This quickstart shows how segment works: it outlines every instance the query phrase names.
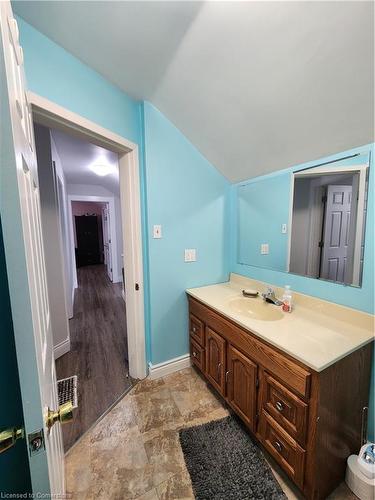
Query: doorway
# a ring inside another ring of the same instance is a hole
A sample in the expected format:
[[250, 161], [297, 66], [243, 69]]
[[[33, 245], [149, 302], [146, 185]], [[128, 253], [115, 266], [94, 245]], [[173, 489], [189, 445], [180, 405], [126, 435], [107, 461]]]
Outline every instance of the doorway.
[[[46, 268], [49, 300], [52, 310], [51, 316], [55, 364], [61, 405], [66, 400], [74, 401], [73, 423], [62, 428], [65, 452], [132, 387], [132, 379], [129, 375], [129, 362], [127, 338], [126, 296], [123, 280], [123, 241], [118, 158], [117, 154], [70, 134], [35, 124], [36, 153], [38, 160], [43, 240], [46, 256]], [[71, 297], [71, 315], [68, 306], [63, 303], [65, 297]], [[67, 247], [69, 256], [63, 258]], [[100, 164], [100, 175], [96, 172]], [[66, 221], [69, 227], [66, 231]]]

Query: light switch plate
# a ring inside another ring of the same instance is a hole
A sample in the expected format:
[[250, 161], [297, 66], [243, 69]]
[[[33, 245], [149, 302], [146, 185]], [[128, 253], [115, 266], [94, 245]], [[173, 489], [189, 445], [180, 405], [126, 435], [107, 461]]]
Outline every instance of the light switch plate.
[[264, 243], [262, 244], [261, 245], [261, 254], [264, 255], [269, 254], [269, 245], [268, 243]]
[[154, 225], [153, 228], [153, 237], [154, 239], [158, 239], [162, 238], [162, 230], [161, 225]]
[[286, 234], [287, 232], [287, 224], [283, 223], [285, 224], [282, 224], [282, 226], [281, 230], [282, 234]]
[[196, 249], [185, 249], [184, 256], [184, 258], [185, 262], [195, 262], [196, 260]]

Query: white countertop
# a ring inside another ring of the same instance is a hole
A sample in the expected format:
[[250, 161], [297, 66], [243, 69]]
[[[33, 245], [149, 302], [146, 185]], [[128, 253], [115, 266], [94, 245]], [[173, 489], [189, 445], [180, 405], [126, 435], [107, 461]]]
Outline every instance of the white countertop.
[[[292, 356], [314, 370], [319, 372], [368, 343], [374, 339], [374, 316], [363, 312], [305, 295], [293, 292], [293, 313], [283, 313], [282, 319], [275, 321], [267, 321], [254, 319], [242, 313], [234, 312], [230, 305], [230, 300], [242, 297], [242, 289], [247, 288], [257, 289], [260, 293], [266, 289], [266, 284], [231, 273], [230, 281], [222, 283], [187, 290], [188, 294], [210, 307], [271, 344]], [[269, 285], [274, 288], [278, 298], [282, 297], [282, 289]], [[263, 301], [261, 297], [246, 299], [250, 301]], [[270, 304], [266, 305], [272, 308], [277, 306]]]

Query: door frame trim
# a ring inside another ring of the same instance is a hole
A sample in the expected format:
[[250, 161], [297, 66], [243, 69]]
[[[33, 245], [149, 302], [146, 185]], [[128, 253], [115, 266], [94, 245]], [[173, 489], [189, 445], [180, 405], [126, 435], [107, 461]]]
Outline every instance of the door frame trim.
[[[74, 230], [72, 206], [71, 203], [75, 201], [107, 203], [109, 209], [111, 221], [116, 221], [115, 212], [115, 204], [114, 197], [90, 195], [68, 194], [69, 220], [69, 226], [71, 243], [70, 248], [73, 265], [73, 284], [74, 288], [78, 288], [77, 271], [76, 264], [74, 240]], [[112, 222], [110, 226], [111, 240], [112, 266], [113, 271], [112, 273], [113, 283], [119, 282], [118, 279], [121, 275], [117, 263], [117, 243], [116, 224]]]
[[[129, 373], [134, 378], [143, 379], [147, 376], [145, 331], [143, 261], [140, 174], [138, 145], [119, 135], [41, 96], [29, 91], [27, 95], [33, 112], [33, 118], [36, 122], [49, 127], [56, 128], [110, 150], [119, 154], [120, 195], [123, 237], [124, 267], [125, 281], [128, 285], [125, 289], [127, 312], [127, 326], [129, 361]], [[137, 291], [135, 288], [136, 282], [139, 286]]]

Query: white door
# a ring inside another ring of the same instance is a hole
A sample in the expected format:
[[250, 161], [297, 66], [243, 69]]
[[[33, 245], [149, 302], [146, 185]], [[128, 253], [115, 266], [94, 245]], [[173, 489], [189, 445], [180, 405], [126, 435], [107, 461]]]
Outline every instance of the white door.
[[112, 260], [112, 252], [111, 237], [110, 218], [110, 214], [108, 206], [102, 209], [102, 218], [103, 236], [104, 258], [105, 264], [107, 269], [107, 273], [111, 281], [113, 281]]
[[327, 196], [325, 217], [322, 260], [320, 277], [326, 279], [338, 282], [344, 282], [348, 251], [351, 206], [352, 186], [342, 185], [329, 185], [327, 189]]
[[6, 261], [15, 340], [25, 424], [26, 438], [34, 432], [43, 430], [45, 446], [29, 456], [29, 461], [33, 492], [50, 493], [56, 495], [65, 493], [64, 474], [64, 458], [60, 423], [55, 424], [49, 431], [46, 425], [47, 408], [57, 409], [57, 399], [55, 365], [53, 355], [52, 337], [46, 281], [43, 245], [42, 241], [38, 181], [31, 112], [25, 93], [23, 66], [23, 55], [18, 39], [18, 28], [8, 1], [1, 1], [0, 6], [0, 78], [1, 126], [0, 133], [1, 155], [0, 202]]

